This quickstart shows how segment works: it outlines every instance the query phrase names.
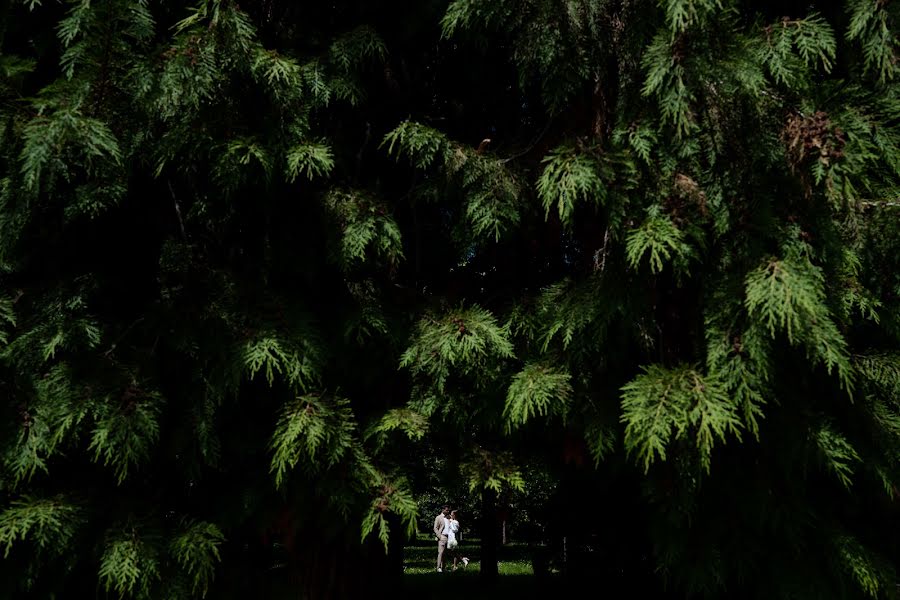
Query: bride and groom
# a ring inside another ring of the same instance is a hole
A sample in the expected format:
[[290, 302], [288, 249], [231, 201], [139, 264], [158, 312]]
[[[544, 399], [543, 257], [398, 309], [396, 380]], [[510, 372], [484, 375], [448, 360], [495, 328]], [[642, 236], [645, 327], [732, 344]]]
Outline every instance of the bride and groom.
[[[441, 512], [437, 516], [434, 523], [434, 533], [438, 541], [437, 572], [442, 572], [445, 564], [445, 554], [450, 554], [453, 558], [453, 565], [452, 570], [456, 570], [459, 558], [457, 554], [459, 527], [459, 523], [456, 510], [451, 511], [449, 505], [444, 505]], [[466, 557], [460, 557], [465, 568], [470, 560]]]

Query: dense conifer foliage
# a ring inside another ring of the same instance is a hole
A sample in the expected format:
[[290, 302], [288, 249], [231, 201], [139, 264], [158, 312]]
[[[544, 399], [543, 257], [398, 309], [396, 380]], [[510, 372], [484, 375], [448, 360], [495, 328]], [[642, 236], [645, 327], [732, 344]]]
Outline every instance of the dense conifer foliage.
[[563, 535], [571, 542], [566, 574], [577, 578], [578, 551], [596, 591], [646, 591], [680, 598], [895, 598], [900, 545], [900, 3], [889, 1], [599, 0], [293, 1], [3, 0], [0, 7], [0, 586], [10, 597], [272, 597], [282, 588], [308, 598], [390, 595], [400, 573], [403, 540], [435, 506], [416, 504], [428, 474], [439, 471], [468, 490], [482, 519], [482, 573], [496, 573], [496, 513], [513, 492], [547, 516], [547, 548]]

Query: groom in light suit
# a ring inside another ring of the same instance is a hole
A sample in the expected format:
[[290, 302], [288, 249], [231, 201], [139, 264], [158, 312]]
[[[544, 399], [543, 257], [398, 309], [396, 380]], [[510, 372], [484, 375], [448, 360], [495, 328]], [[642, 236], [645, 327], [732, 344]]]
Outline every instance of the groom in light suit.
[[443, 556], [448, 540], [448, 516], [450, 512], [450, 505], [444, 505], [441, 512], [437, 516], [434, 523], [434, 533], [438, 543], [437, 566], [437, 572], [442, 572], [443, 564]]

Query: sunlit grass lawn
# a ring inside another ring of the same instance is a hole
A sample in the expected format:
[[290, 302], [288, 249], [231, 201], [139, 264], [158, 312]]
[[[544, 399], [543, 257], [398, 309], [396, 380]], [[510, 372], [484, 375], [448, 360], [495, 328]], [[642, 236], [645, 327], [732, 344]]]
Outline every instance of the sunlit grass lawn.
[[[435, 574], [437, 549], [437, 543], [424, 539], [420, 539], [405, 548], [404, 573], [410, 575]], [[527, 547], [522, 544], [508, 544], [500, 548], [499, 571], [501, 575], [533, 575], [531, 560], [527, 553]], [[480, 568], [480, 563], [478, 555], [479, 540], [468, 540], [465, 544], [460, 544], [458, 553], [460, 557], [465, 556], [471, 559], [468, 567], [464, 568], [462, 562], [458, 562], [458, 571], [454, 574], [463, 575], [479, 574]]]
[[527, 545], [512, 543], [499, 548], [499, 570], [500, 576], [495, 584], [489, 586], [483, 583], [480, 577], [479, 543], [477, 539], [465, 540], [459, 545], [459, 556], [467, 556], [471, 561], [465, 569], [460, 561], [455, 572], [447, 570], [443, 573], [436, 573], [437, 543], [423, 536], [405, 548], [404, 569], [404, 586], [408, 597], [427, 598], [457, 597], [466, 600], [485, 598], [495, 599], [513, 597], [518, 600], [532, 598], [544, 598], [546, 589], [536, 584]]

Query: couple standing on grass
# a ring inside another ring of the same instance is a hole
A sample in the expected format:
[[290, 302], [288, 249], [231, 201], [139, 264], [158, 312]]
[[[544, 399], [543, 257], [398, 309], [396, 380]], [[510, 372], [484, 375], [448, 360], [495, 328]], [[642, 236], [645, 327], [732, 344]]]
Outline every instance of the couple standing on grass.
[[[445, 552], [449, 551], [453, 558], [453, 571], [457, 570], [457, 563], [460, 559], [457, 554], [459, 527], [459, 522], [456, 518], [457, 514], [456, 510], [451, 511], [449, 505], [444, 505], [441, 512], [437, 516], [434, 523], [434, 533], [438, 542], [437, 569], [438, 573], [443, 572], [445, 561]], [[461, 557], [464, 567], [467, 567], [469, 560], [467, 557]]]

